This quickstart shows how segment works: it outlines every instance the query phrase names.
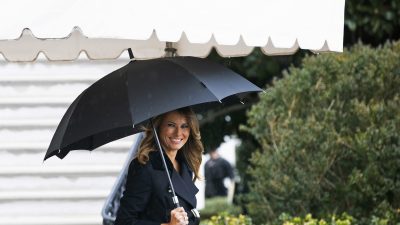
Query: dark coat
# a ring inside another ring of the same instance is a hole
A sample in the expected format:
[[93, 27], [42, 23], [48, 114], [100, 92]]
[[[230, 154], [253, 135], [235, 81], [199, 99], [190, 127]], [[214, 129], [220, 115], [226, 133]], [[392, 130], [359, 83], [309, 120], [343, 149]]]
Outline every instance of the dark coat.
[[207, 198], [217, 196], [227, 196], [227, 189], [224, 184], [224, 179], [228, 177], [232, 180], [234, 178], [233, 169], [229, 162], [220, 157], [216, 159], [210, 159], [206, 162], [204, 167], [206, 183], [205, 190], [205, 195]]
[[[133, 160], [130, 165], [127, 179], [126, 188], [120, 202], [120, 206], [116, 217], [115, 225], [158, 225], [170, 222], [170, 211], [175, 208], [172, 199], [172, 194], [169, 185], [167, 176], [163, 167], [162, 161], [159, 151], [149, 153], [149, 161], [144, 165], [139, 163], [137, 159]], [[180, 204], [185, 210], [189, 217], [189, 224], [195, 224], [196, 220], [190, 210], [196, 207], [197, 203], [195, 195], [198, 191], [192, 180], [193, 174], [182, 154], [178, 150], [177, 159], [180, 164], [180, 174], [175, 170], [171, 162], [167, 156], [165, 157], [173, 185]]]

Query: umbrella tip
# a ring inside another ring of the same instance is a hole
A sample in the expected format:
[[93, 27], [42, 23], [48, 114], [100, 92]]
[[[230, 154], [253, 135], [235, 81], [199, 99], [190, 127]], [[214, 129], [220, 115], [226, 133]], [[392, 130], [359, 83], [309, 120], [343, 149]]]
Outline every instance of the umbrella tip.
[[48, 157], [47, 153], [44, 158], [43, 157], [43, 161], [42, 163], [43, 165], [45, 161]]
[[177, 54], [177, 49], [173, 47], [173, 43], [171, 42], [166, 42], [166, 46], [164, 50], [165, 52], [165, 57], [175, 57]]
[[134, 56], [131, 48], [128, 48], [128, 52], [130, 60], [134, 60]]

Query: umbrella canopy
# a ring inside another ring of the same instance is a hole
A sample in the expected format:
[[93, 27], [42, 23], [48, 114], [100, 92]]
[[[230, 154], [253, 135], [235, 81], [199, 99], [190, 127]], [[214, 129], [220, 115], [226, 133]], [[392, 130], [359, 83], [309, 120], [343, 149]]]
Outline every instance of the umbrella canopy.
[[104, 144], [140, 131], [140, 124], [153, 117], [178, 108], [212, 102], [221, 102], [240, 101], [242, 95], [251, 92], [258, 92], [262, 90], [236, 73], [225, 67], [206, 59], [190, 57], [172, 57], [149, 60], [132, 61], [125, 66], [113, 72], [96, 82], [80, 94], [71, 105], [63, 117], [53, 137], [46, 154], [45, 159], [55, 155], [63, 159], [70, 150], [81, 149], [92, 150]]
[[341, 52], [343, 44], [343, 32], [345, 0], [251, 0], [247, 1], [233, 0], [205, 0], [199, 1], [189, 0], [115, 0], [111, 1], [85, 0], [4, 0], [0, 9], [0, 52], [8, 61], [34, 61], [41, 51], [50, 60], [75, 60], [83, 50], [92, 59], [116, 59], [126, 49], [131, 48], [137, 59], [157, 58], [163, 56], [166, 42], [171, 42], [179, 55], [205, 57], [214, 47], [221, 56], [244, 56], [250, 54], [254, 47], [259, 47], [266, 54], [273, 55], [292, 54], [299, 48], [320, 52], [329, 51]]

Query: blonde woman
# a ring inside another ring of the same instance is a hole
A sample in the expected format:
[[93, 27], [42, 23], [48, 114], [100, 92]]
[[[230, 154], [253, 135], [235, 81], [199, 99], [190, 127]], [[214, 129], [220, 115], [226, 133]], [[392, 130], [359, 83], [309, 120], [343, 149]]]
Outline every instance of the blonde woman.
[[162, 147], [166, 157], [165, 158], [172, 182], [181, 207], [175, 208], [172, 198], [172, 194], [162, 161], [160, 154], [157, 150], [155, 139], [151, 127], [145, 128], [145, 137], [134, 160], [130, 164], [126, 186], [117, 215], [115, 225], [161, 225], [175, 225], [198, 224], [200, 219], [196, 215], [196, 194], [198, 190], [194, 183], [195, 180], [200, 178], [199, 169], [201, 163], [203, 148], [200, 135], [198, 122], [196, 116], [190, 108], [186, 107], [173, 111], [169, 112], [154, 118], [153, 124], [156, 129]]

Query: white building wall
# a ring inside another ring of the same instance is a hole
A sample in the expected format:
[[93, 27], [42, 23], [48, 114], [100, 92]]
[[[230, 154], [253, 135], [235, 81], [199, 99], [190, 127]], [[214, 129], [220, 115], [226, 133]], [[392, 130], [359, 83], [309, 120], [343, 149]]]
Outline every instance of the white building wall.
[[92, 152], [86, 151], [72, 151], [63, 161], [54, 156], [43, 163], [43, 158], [57, 125], [69, 105], [77, 95], [96, 80], [129, 62], [128, 58], [123, 58], [113, 61], [90, 61], [84, 57], [74, 62], [50, 62], [42, 58], [33, 63], [10, 63], [0, 60], [0, 225], [11, 225], [21, 224], [54, 225], [68, 225], [72, 224], [87, 225], [98, 225], [102, 223], [101, 212], [105, 199], [109, 193], [122, 166], [132, 142], [132, 137], [125, 138], [100, 148]]

